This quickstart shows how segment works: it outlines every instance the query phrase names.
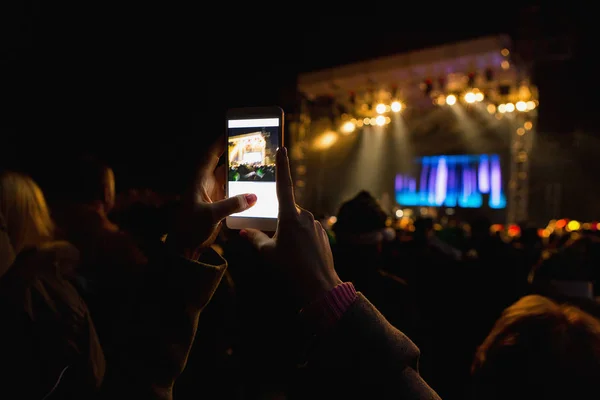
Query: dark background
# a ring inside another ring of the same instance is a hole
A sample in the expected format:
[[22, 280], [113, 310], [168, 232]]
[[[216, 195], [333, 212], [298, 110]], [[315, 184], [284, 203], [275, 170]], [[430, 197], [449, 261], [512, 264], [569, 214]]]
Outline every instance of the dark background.
[[[526, 59], [535, 61], [534, 78], [540, 89], [540, 130], [561, 149], [579, 144], [574, 131], [597, 132], [597, 125], [594, 117], [598, 85], [594, 27], [597, 22], [592, 12], [583, 8], [569, 9], [563, 4], [535, 6], [535, 2], [521, 2], [518, 7], [498, 4], [403, 6], [364, 10], [346, 5], [343, 10], [328, 12], [303, 3], [289, 4], [289, 9], [231, 5], [225, 10], [216, 5], [194, 8], [175, 5], [69, 4], [60, 7], [28, 1], [0, 5], [0, 53], [1, 83], [0, 126], [2, 138], [1, 158], [4, 165], [19, 166], [38, 176], [50, 173], [53, 162], [67, 154], [84, 151], [98, 152], [115, 167], [119, 187], [144, 186], [176, 190], [180, 171], [192, 165], [208, 141], [223, 133], [224, 112], [230, 107], [278, 104], [293, 115], [297, 104], [295, 84], [298, 73], [394, 53], [418, 49], [495, 33], [510, 33]], [[570, 45], [567, 52], [561, 46], [545, 43], [553, 37], [568, 37]]]

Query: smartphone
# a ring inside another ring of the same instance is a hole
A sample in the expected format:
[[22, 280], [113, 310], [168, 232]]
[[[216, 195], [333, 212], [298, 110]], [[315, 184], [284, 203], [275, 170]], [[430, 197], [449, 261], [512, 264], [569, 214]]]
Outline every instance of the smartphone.
[[255, 228], [264, 231], [274, 232], [277, 228], [278, 202], [276, 187], [276, 153], [278, 148], [283, 145], [284, 121], [284, 111], [279, 107], [246, 108], [229, 109], [226, 116], [227, 142], [227, 155], [228, 175], [225, 194], [229, 197], [247, 193], [254, 193], [257, 197], [257, 203], [248, 210], [226, 217], [226, 226], [231, 229]]

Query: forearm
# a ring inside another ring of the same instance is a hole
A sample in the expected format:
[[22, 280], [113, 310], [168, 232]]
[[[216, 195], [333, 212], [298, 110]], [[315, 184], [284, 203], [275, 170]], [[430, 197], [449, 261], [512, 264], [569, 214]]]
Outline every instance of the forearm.
[[168, 399], [175, 381], [185, 367], [196, 332], [199, 315], [212, 297], [226, 270], [226, 263], [216, 252], [209, 250], [202, 254], [197, 262], [175, 255], [163, 248], [153, 252], [150, 257], [151, 261], [146, 278], [130, 314], [130, 319], [125, 322], [124, 338], [116, 352], [117, 356], [109, 365], [112, 386], [118, 390], [137, 395], [145, 392], [150, 398]]

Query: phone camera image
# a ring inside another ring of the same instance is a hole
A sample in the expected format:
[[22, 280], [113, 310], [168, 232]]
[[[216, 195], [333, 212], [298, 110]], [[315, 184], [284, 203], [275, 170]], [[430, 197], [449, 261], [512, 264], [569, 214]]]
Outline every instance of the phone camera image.
[[279, 118], [261, 118], [259, 119], [235, 120], [228, 120], [228, 196], [233, 196], [246, 193], [253, 193], [257, 195], [257, 203], [251, 208], [243, 212], [233, 215], [242, 217], [277, 218], [278, 208], [276, 189], [275, 158], [279, 143], [279, 130], [280, 122]]

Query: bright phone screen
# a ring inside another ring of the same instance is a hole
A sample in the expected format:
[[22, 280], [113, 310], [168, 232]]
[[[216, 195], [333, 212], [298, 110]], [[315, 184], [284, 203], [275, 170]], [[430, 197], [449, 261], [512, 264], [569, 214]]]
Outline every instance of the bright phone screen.
[[277, 218], [278, 212], [278, 201], [276, 191], [275, 158], [279, 143], [280, 118], [258, 118], [254, 119], [231, 119], [227, 120], [228, 128], [228, 196], [232, 197], [240, 194], [253, 193], [258, 197], [255, 205], [244, 212], [233, 214], [238, 217]]

